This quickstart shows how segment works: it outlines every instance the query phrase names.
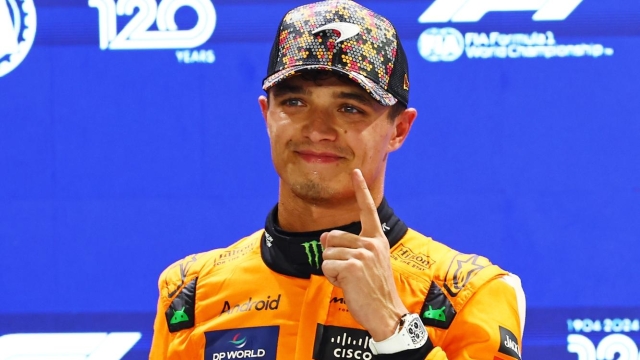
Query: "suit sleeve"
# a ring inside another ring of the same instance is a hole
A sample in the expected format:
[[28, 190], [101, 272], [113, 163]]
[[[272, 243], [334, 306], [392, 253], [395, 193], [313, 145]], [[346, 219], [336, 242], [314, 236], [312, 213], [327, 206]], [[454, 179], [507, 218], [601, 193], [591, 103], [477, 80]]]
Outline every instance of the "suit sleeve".
[[169, 345], [169, 333], [165, 313], [166, 307], [163, 302], [162, 293], [162, 280], [165, 276], [164, 271], [160, 278], [158, 283], [159, 295], [156, 314], [154, 324], [154, 330], [151, 349], [149, 356], [149, 360], [162, 360], [166, 359]]
[[426, 360], [521, 360], [521, 349], [525, 318], [525, 297], [518, 277], [512, 274], [491, 280], [479, 288], [459, 311], [443, 339], [441, 344], [428, 354]]

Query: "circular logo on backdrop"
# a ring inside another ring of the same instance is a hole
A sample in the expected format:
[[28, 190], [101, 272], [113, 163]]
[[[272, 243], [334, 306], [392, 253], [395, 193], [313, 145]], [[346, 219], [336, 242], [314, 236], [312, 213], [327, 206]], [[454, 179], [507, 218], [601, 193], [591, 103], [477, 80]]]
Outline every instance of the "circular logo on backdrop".
[[33, 0], [0, 0], [0, 77], [5, 75], [17, 67], [24, 59], [30, 50], [34, 40], [36, 31], [36, 14]]
[[421, 56], [426, 60], [434, 62], [441, 61], [453, 61], [459, 58], [463, 53], [465, 49], [465, 44], [463, 35], [455, 28], [446, 27], [448, 28], [430, 28], [425, 30], [420, 36], [418, 40], [418, 49]]

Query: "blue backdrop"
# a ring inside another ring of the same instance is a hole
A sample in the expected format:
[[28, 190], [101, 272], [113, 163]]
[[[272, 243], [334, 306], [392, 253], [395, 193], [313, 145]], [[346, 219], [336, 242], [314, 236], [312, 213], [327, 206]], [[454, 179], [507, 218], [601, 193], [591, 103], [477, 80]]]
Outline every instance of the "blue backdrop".
[[[265, 216], [277, 199], [277, 176], [272, 168], [266, 131], [257, 103], [271, 45], [280, 18], [300, 1], [196, 0], [197, 7], [182, 6], [173, 14], [178, 30], [206, 25], [197, 42], [165, 43], [160, 7], [133, 8], [131, 0], [112, 1], [0, 0], [0, 282], [4, 290], [0, 300], [0, 359], [8, 359], [10, 334], [102, 332], [134, 332], [142, 335], [123, 359], [145, 359], [150, 344], [159, 273], [170, 263], [189, 254], [225, 246], [263, 226]], [[420, 113], [405, 147], [391, 156], [386, 189], [389, 202], [408, 225], [463, 252], [479, 253], [522, 278], [529, 306], [522, 353], [526, 359], [637, 360], [640, 341], [640, 278], [635, 267], [640, 255], [640, 2], [633, 0], [494, 1], [494, 9], [479, 0], [468, 1], [449, 13], [443, 10], [455, 0], [390, 1], [362, 1], [395, 23], [410, 61], [411, 104]], [[156, 21], [147, 30], [160, 41], [137, 41], [125, 29], [144, 17]]]

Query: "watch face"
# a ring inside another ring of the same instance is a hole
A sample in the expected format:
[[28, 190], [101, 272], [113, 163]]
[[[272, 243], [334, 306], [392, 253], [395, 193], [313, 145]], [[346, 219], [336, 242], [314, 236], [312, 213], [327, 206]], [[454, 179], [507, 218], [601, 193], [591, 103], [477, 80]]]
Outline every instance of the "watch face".
[[414, 317], [406, 326], [406, 330], [410, 337], [414, 345], [421, 343], [427, 335], [426, 330], [421, 321], [418, 317]]

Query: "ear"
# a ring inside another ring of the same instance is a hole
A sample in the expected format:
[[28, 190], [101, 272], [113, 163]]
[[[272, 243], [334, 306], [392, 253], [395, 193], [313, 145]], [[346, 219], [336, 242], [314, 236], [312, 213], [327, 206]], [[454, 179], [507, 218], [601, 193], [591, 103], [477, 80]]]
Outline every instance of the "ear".
[[264, 95], [260, 95], [258, 99], [259, 104], [263, 118], [265, 121], [266, 123], [267, 119], [268, 106], [269, 107], [267, 96], [266, 98]]
[[406, 139], [409, 133], [414, 121], [417, 116], [417, 110], [414, 108], [408, 108], [398, 115], [394, 120], [393, 127], [394, 127], [392, 135], [389, 142], [389, 153], [399, 149], [402, 145]]

